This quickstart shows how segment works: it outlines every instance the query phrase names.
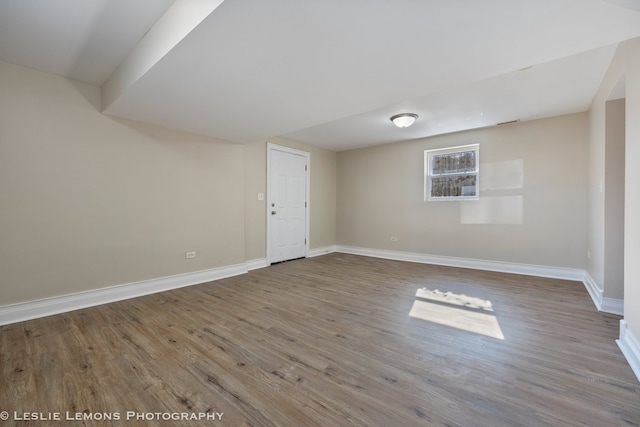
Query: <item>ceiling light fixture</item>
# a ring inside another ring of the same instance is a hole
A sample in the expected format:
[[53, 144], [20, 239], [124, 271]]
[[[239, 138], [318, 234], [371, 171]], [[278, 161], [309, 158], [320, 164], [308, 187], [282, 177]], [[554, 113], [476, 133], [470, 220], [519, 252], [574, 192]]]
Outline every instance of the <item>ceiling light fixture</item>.
[[405, 128], [411, 126], [415, 122], [418, 117], [418, 114], [408, 113], [401, 113], [403, 114], [398, 114], [391, 117], [390, 119], [394, 124], [396, 126], [400, 128]]

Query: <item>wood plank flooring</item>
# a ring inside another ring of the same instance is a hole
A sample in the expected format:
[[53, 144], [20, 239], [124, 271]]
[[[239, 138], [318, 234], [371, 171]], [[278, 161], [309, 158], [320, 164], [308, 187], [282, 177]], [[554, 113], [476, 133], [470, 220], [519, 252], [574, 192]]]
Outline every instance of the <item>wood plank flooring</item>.
[[[0, 327], [0, 409], [10, 415], [0, 426], [86, 425], [91, 426], [183, 426], [206, 425], [251, 426], [640, 426], [640, 384], [616, 345], [620, 317], [596, 312], [583, 283], [392, 261], [342, 254], [329, 255], [279, 264], [233, 278], [35, 320]], [[210, 414], [207, 421], [161, 419]], [[29, 417], [60, 416], [63, 421], [24, 420]], [[69, 415], [85, 420], [66, 420]]]

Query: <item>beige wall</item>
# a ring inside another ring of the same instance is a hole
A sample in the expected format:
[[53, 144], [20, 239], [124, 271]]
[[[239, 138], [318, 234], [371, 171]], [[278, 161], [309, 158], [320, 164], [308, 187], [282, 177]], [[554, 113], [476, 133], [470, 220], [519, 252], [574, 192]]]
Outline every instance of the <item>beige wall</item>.
[[[261, 142], [243, 146], [245, 165], [244, 163], [245, 179], [245, 210], [244, 214], [245, 222], [245, 254], [247, 260], [260, 260], [266, 258], [266, 143]], [[265, 200], [260, 201], [257, 196], [259, 192], [265, 194]]]
[[[457, 133], [430, 138], [338, 153], [338, 244], [342, 245], [435, 255], [582, 269], [586, 263], [586, 197], [588, 130], [586, 114], [582, 113], [548, 119]], [[481, 197], [479, 201], [423, 202], [423, 150], [462, 145], [480, 143], [480, 177]], [[389, 241], [391, 236], [397, 236], [398, 242]]]
[[604, 266], [603, 297], [622, 301], [624, 297], [624, 230], [625, 152], [625, 98], [622, 99], [607, 101], [605, 109], [605, 147], [604, 212]]
[[640, 220], [640, 188], [637, 184], [640, 180], [640, 169], [637, 164], [640, 158], [640, 38], [623, 43], [623, 47], [626, 65], [626, 114], [625, 155], [626, 161], [625, 176], [625, 266], [624, 307], [625, 319], [629, 328], [636, 338], [640, 338], [640, 261]]
[[[99, 88], [0, 61], [0, 262], [1, 279], [0, 306], [236, 264], [263, 258], [266, 254], [265, 201], [257, 201], [257, 193], [266, 191], [266, 142], [243, 146], [205, 137], [108, 117], [99, 112], [100, 96]], [[280, 139], [274, 142], [311, 152], [311, 214], [310, 245], [311, 249], [335, 244], [336, 153]], [[197, 259], [185, 259], [186, 251], [197, 251]]]
[[[0, 62], [0, 237], [1, 305], [78, 292], [244, 262], [243, 147], [198, 136], [110, 118], [99, 113], [99, 90], [95, 87]], [[198, 258], [185, 260], [185, 251], [197, 251]]]
[[606, 131], [606, 110], [607, 100], [624, 73], [624, 59], [619, 50], [616, 54], [588, 112], [589, 122], [589, 153], [588, 204], [587, 249], [590, 255], [587, 266], [587, 271], [600, 290], [605, 291], [605, 195], [604, 191], [605, 187]]
[[[604, 252], [607, 247], [605, 243], [608, 227], [605, 226], [605, 195], [599, 191], [598, 182], [606, 176], [606, 167], [616, 167], [606, 162], [607, 142], [606, 126], [607, 122], [607, 107], [612, 107], [608, 100], [618, 84], [622, 82], [625, 87], [625, 139], [624, 243], [624, 315], [627, 326], [635, 337], [640, 337], [640, 264], [638, 260], [640, 256], [640, 224], [637, 220], [640, 216], [640, 189], [636, 184], [640, 179], [640, 169], [636, 164], [640, 156], [640, 78], [640, 37], [620, 44], [589, 110], [590, 137], [589, 176], [589, 218], [587, 231], [589, 246], [593, 254], [588, 265], [588, 272], [606, 294], [611, 283], [605, 280], [605, 271], [607, 267], [607, 257]], [[614, 284], [611, 293], [623, 297]]]

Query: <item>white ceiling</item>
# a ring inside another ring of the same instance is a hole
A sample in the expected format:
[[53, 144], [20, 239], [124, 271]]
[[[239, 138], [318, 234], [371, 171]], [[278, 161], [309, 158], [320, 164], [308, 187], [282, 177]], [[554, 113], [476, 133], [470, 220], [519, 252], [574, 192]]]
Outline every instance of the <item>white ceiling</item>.
[[[620, 41], [640, 36], [640, 0], [224, 0], [0, 0], [0, 59], [102, 86], [104, 113], [244, 143], [282, 136], [338, 151], [486, 126], [510, 120], [528, 120], [587, 110]], [[388, 119], [398, 112], [414, 112], [420, 116], [413, 128], [396, 129]], [[164, 25], [158, 25], [139, 41], [164, 12]], [[158, 37], [171, 32], [172, 27], [182, 27], [170, 37]], [[146, 66], [131, 70], [146, 60]]]
[[0, 59], [95, 85], [101, 85], [175, 0], [0, 0]]

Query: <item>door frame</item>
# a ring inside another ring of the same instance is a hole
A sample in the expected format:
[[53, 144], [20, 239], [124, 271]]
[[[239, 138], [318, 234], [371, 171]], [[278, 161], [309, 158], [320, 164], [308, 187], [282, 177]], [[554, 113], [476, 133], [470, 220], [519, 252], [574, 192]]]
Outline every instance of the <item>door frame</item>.
[[266, 192], [267, 192], [265, 213], [266, 217], [266, 264], [271, 265], [271, 217], [272, 219], [271, 210], [272, 210], [271, 203], [271, 155], [273, 151], [278, 151], [305, 157], [307, 168], [307, 172], [305, 175], [305, 201], [306, 205], [305, 214], [305, 257], [308, 257], [309, 252], [310, 234], [310, 210], [311, 206], [310, 199], [310, 183], [311, 165], [310, 158], [311, 154], [308, 152], [280, 145], [273, 143], [267, 142], [267, 179]]

